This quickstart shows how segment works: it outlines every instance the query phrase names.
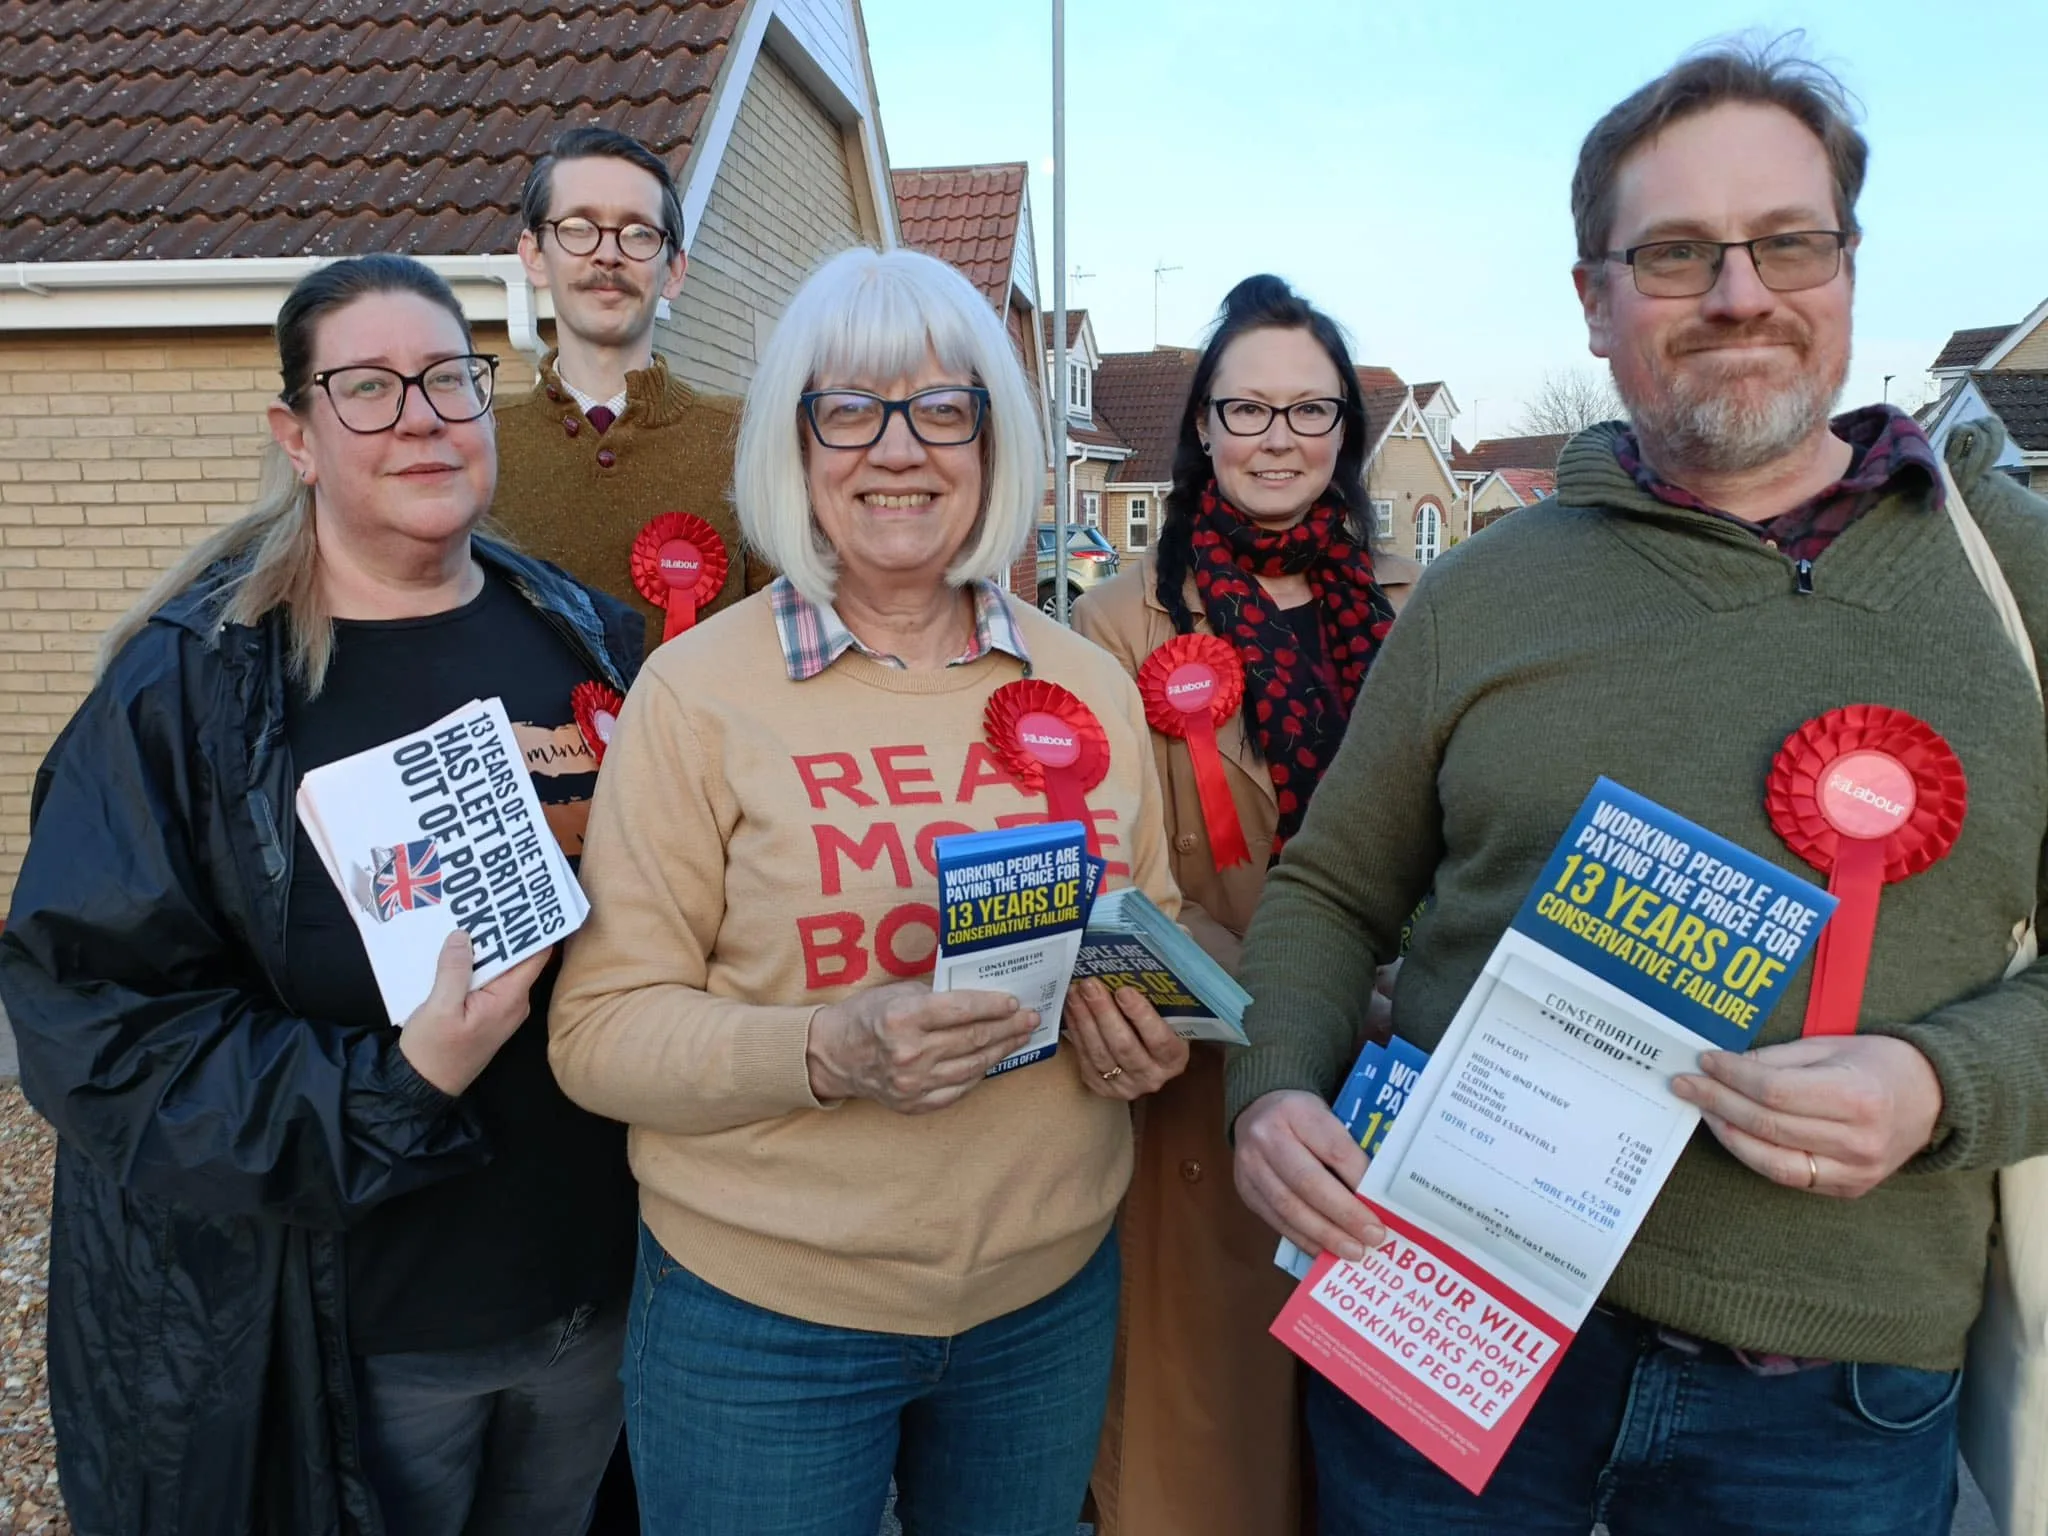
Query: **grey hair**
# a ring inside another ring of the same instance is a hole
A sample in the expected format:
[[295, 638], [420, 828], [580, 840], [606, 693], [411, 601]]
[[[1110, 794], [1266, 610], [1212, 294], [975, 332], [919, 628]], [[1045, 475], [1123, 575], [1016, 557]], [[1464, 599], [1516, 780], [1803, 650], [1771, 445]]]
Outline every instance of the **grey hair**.
[[800, 396], [819, 379], [894, 378], [917, 372], [929, 350], [947, 370], [972, 378], [991, 398], [984, 433], [984, 500], [977, 526], [945, 578], [954, 585], [1001, 578], [1035, 525], [1045, 492], [1045, 445], [1030, 386], [1009, 335], [986, 298], [955, 268], [926, 254], [901, 249], [885, 253], [858, 246], [826, 260], [795, 293], [762, 353], [746, 397], [735, 458], [734, 501], [746, 540], [814, 604], [831, 603], [838, 573], [837, 557], [816, 524], [808, 495]]

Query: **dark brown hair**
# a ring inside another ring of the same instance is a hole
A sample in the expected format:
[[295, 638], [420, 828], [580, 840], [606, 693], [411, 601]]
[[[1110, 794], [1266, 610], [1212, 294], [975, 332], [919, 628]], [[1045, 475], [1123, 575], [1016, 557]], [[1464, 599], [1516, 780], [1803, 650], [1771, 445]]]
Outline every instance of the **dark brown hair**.
[[1843, 233], [1858, 233], [1854, 209], [1866, 174], [1869, 145], [1854, 125], [1849, 95], [1834, 73], [1794, 52], [1801, 34], [1793, 33], [1766, 43], [1725, 41], [1702, 48], [1613, 107], [1584, 139], [1570, 194], [1580, 262], [1599, 263], [1609, 247], [1614, 216], [1615, 184], [1621, 165], [1642, 144], [1672, 124], [1729, 102], [1773, 106], [1790, 113], [1815, 135], [1825, 151], [1833, 177], [1836, 215]]

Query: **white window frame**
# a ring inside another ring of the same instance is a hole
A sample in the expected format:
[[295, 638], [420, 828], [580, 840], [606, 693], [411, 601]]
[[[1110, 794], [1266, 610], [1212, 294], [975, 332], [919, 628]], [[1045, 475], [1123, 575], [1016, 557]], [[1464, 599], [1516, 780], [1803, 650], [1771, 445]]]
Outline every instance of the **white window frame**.
[[1373, 499], [1370, 503], [1375, 537], [1384, 539], [1392, 537], [1394, 504], [1391, 499]]
[[1425, 415], [1425, 423], [1432, 439], [1440, 450], [1447, 453], [1450, 447], [1451, 423], [1448, 415]]
[[1417, 504], [1415, 515], [1415, 557], [1419, 564], [1427, 565], [1442, 553], [1442, 509], [1434, 501], [1424, 500]]
[[1090, 371], [1084, 359], [1070, 357], [1068, 362], [1067, 405], [1071, 413], [1087, 416], [1092, 415], [1091, 399], [1092, 395]]
[[1133, 496], [1128, 499], [1126, 507], [1126, 546], [1135, 552], [1149, 547], [1150, 540], [1151, 500], [1148, 496]]

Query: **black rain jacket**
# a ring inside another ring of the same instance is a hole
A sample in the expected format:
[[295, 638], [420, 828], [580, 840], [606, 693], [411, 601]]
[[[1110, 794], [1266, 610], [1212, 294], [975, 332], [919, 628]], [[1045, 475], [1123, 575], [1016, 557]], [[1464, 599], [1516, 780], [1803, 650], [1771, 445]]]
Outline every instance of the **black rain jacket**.
[[[48, 1364], [61, 1487], [79, 1536], [375, 1536], [384, 1529], [360, 1465], [343, 1295], [343, 1229], [378, 1203], [482, 1164], [490, 1153], [466, 1109], [415, 1074], [392, 1033], [293, 1016], [280, 1003], [297, 782], [285, 739], [288, 640], [281, 612], [250, 628], [220, 618], [223, 570], [172, 601], [120, 652], [53, 746], [35, 781], [31, 840], [0, 945], [0, 991], [18, 1041], [23, 1090], [59, 1133], [51, 1239]], [[624, 691], [637, 668], [644, 632], [639, 615], [544, 564], [477, 537], [475, 554], [545, 616], [595, 675]]]

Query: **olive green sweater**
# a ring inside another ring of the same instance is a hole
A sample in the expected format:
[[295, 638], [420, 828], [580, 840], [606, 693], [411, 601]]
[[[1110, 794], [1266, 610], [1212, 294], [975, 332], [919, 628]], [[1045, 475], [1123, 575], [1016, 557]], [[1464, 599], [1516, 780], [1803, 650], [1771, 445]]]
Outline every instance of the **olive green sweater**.
[[[1981, 1293], [1996, 1167], [2048, 1151], [2048, 960], [2003, 983], [2018, 924], [2037, 903], [2048, 814], [2048, 741], [2027, 673], [1968, 568], [1954, 528], [1926, 491], [1896, 492], [1863, 515], [1815, 560], [1805, 595], [1787, 558], [1740, 528], [1653, 500], [1616, 464], [1607, 427], [1575, 438], [1560, 461], [1557, 498], [1503, 520], [1433, 564], [1368, 677], [1343, 747], [1269, 885], [1248, 937], [1241, 978], [1255, 999], [1229, 1080], [1228, 1117], [1274, 1089], [1335, 1090], [1348, 1066], [1378, 964], [1395, 956], [1403, 920], [1432, 892], [1397, 985], [1395, 1030], [1432, 1049], [1596, 776], [1603, 774], [1803, 876], [1815, 875], [1775, 836], [1764, 809], [1765, 775], [1787, 733], [1828, 709], [1860, 701], [1894, 706], [1926, 719], [1955, 746], [1968, 777], [1969, 816], [1949, 858], [1883, 894], [1861, 1028], [1906, 1038], [1932, 1061], [1946, 1100], [1933, 1145], [1870, 1195], [1848, 1202], [1778, 1186], [1745, 1169], [1700, 1128], [1612, 1279], [1606, 1301], [1702, 1337], [1753, 1350], [1944, 1369], [1959, 1366]], [[1951, 440], [1950, 463], [2023, 609], [2038, 652], [2048, 636], [2048, 505], [1987, 468], [2002, 437], [1982, 423]], [[1767, 1044], [1798, 1035], [1811, 966], [1802, 969], [1760, 1038]]]
[[717, 600], [699, 611], [700, 620], [773, 580], [773, 570], [746, 562], [729, 496], [737, 405], [729, 400], [698, 396], [657, 355], [650, 367], [627, 375], [628, 404], [609, 430], [600, 436], [556, 377], [552, 352], [542, 362], [539, 382], [527, 396], [500, 401], [496, 411], [499, 473], [492, 518], [522, 548], [562, 567], [579, 580], [629, 603], [647, 617], [647, 651], [661, 644], [664, 614], [636, 591], [630, 576], [630, 552], [645, 523], [666, 511], [685, 511], [707, 520], [727, 543], [728, 578]]

